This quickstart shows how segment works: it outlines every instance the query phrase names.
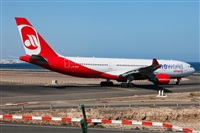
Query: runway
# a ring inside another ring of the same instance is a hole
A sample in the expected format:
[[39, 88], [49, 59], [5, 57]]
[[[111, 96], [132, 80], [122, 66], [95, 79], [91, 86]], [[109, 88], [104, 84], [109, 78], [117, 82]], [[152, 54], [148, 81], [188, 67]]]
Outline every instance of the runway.
[[[77, 127], [72, 127], [60, 126], [56, 126], [38, 125], [31, 125], [21, 124], [17, 124], [1, 123], [0, 126], [0, 132], [3, 133], [15, 133], [13, 132], [22, 133], [55, 133], [82, 133], [82, 132], [81, 128]], [[89, 128], [88, 131], [90, 133], [123, 133], [161, 133], [157, 131], [149, 131], [131, 130], [132, 131], [125, 130], [127, 131], [121, 130], [111, 130], [107, 129]], [[174, 132], [163, 132], [166, 133], [176, 133]]]
[[134, 86], [135, 87], [127, 88], [122, 88], [118, 85], [116, 85], [112, 87], [101, 87], [101, 86], [97, 84], [89, 85], [41, 85], [27, 84], [23, 84], [15, 83], [17, 84], [6, 83], [2, 83], [1, 86], [1, 104], [12, 103], [28, 102], [39, 101], [50, 101], [71, 100], [93, 99], [109, 98], [120, 97], [132, 96], [137, 95], [143, 95], [158, 94], [158, 90], [164, 90], [164, 92], [169, 94], [174, 93], [191, 92], [195, 91], [199, 91], [200, 81], [199, 83], [200, 76], [191, 76], [190, 75], [189, 80], [183, 81], [181, 85], [175, 85], [175, 82], [172, 81], [169, 85], [156, 86], [153, 84], [149, 82], [139, 83]]

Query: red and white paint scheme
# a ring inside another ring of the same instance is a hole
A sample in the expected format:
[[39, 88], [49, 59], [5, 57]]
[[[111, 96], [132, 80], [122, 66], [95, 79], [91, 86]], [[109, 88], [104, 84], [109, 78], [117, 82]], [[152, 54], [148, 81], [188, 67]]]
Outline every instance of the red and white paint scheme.
[[[187, 132], [192, 133], [200, 133], [199, 131], [196, 131], [188, 128], [184, 128], [170, 124], [157, 122], [144, 121], [126, 120], [115, 120], [97, 119], [90, 119], [90, 118], [86, 120], [88, 123], [94, 123], [109, 124], [113, 124], [128, 125], [132, 125], [149, 126], [155, 126], [165, 128], [173, 129], [177, 131]], [[0, 115], [0, 118], [2, 122], [7, 119], [18, 120], [37, 120], [41, 121], [40, 124], [42, 124], [42, 121], [54, 121], [71, 122], [79, 122], [83, 119], [81, 118], [76, 118], [58, 117], [41, 116], [37, 116], [23, 115], [22, 116], [7, 114], [3, 114], [5, 115]]]
[[190, 64], [184, 62], [172, 60], [160, 60], [154, 59], [150, 60], [146, 59], [130, 59], [108, 58], [97, 58], [91, 57], [93, 58], [79, 57], [65, 57], [55, 52], [51, 48], [40, 35], [26, 19], [27, 18], [23, 18], [15, 17], [16, 21], [24, 48], [25, 48], [26, 55], [20, 57], [20, 60], [37, 65], [44, 68], [64, 74], [78, 77], [91, 78], [102, 78], [107, 80], [101, 82], [101, 86], [111, 86], [114, 84], [109, 80], [116, 80], [120, 82], [122, 87], [126, 87], [133, 86], [133, 83], [130, 83], [134, 80], [138, 80], [147, 79], [155, 84], [159, 85], [168, 84], [171, 78], [176, 78], [177, 80], [176, 84], [180, 84], [181, 78], [191, 75], [195, 71]]

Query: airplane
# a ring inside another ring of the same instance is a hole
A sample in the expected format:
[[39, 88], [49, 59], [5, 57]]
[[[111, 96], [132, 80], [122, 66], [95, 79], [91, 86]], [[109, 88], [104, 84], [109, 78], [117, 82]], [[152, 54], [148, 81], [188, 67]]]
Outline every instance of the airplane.
[[112, 58], [76, 57], [66, 57], [59, 54], [54, 51], [45, 41], [41, 36], [28, 21], [27, 18], [15, 17], [16, 23], [18, 27], [19, 33], [21, 37], [22, 43], [24, 47], [26, 55], [24, 56], [19, 56], [20, 60], [42, 67], [49, 70], [68, 75], [73, 76], [87, 78], [101, 78], [106, 80], [100, 83], [101, 86], [113, 86], [113, 82], [110, 80], [115, 80], [121, 83], [121, 87], [131, 87], [135, 85], [131, 82], [134, 80], [148, 80], [152, 82], [156, 85], [166, 85], [170, 83], [170, 79], [177, 79], [176, 85], [180, 85], [181, 78], [194, 74], [195, 70], [190, 64], [181, 61], [173, 60], [169, 60], [145, 59], [134, 59]]

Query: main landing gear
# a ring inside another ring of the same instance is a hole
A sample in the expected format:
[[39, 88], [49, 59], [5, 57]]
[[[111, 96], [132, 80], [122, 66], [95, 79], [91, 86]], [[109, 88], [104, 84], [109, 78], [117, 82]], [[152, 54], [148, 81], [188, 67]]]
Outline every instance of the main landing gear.
[[102, 86], [113, 86], [113, 82], [109, 80], [105, 81], [103, 81], [99, 84]]
[[134, 84], [132, 83], [127, 83], [123, 82], [122, 84], [121, 82], [121, 87], [123, 88], [134, 87]]
[[176, 85], [180, 85], [181, 84], [180, 79], [181, 81], [181, 78], [177, 78], [177, 80]]
[[134, 85], [135, 84], [131, 83], [134, 79], [134, 77], [130, 75], [129, 75], [127, 79], [127, 82], [125, 82], [121, 83], [121, 87], [124, 88], [133, 87]]

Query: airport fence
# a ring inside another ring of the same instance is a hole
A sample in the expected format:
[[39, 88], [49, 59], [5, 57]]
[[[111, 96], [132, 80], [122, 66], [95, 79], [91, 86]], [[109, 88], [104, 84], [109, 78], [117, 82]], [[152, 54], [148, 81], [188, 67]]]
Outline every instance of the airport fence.
[[[88, 124], [89, 123], [98, 124], [109, 124], [126, 125], [132, 125], [145, 126], [149, 127], [151, 126], [160, 127], [161, 129], [165, 128], [177, 131], [192, 133], [200, 133], [200, 131], [196, 131], [188, 128], [185, 128], [181, 127], [166, 123], [157, 122], [143, 121], [125, 120], [114, 120], [96, 119], [87, 119]], [[34, 121], [40, 121], [40, 123], [41, 125], [43, 121], [49, 121], [66, 122], [79, 122], [83, 119], [81, 118], [75, 118], [57, 117], [41, 116], [37, 116], [21, 115], [3, 114], [4, 115], [0, 115], [0, 117], [1, 121], [8, 120], [17, 120]]]
[[[126, 108], [141, 107], [176, 107], [178, 108], [190, 106], [199, 107], [200, 105], [200, 103], [198, 102], [176, 102], [178, 103], [168, 102], [163, 103], [157, 102], [147, 102], [143, 103], [102, 103], [90, 104], [86, 104], [87, 106], [87, 108], [105, 108], [122, 107]], [[61, 105], [53, 104], [34, 104], [34, 102], [29, 102], [25, 103], [8, 103], [4, 105], [1, 106], [1, 110], [16, 111], [33, 110], [45, 110], [62, 109], [66, 109], [73, 108], [75, 109], [80, 108], [80, 104], [75, 105], [59, 104]]]

